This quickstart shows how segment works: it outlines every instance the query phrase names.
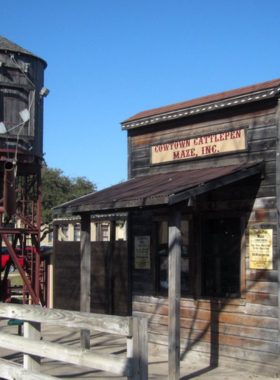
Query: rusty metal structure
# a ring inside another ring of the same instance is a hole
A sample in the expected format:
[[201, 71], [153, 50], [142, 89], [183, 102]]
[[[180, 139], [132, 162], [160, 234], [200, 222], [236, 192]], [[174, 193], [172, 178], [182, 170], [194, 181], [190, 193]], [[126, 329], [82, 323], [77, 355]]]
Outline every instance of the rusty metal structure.
[[[44, 87], [44, 71], [47, 65], [45, 61], [10, 41], [0, 36], [0, 249], [0, 258], [1, 280], [0, 293], [1, 301], [8, 302], [11, 298], [9, 294], [9, 271], [12, 261], [23, 279], [23, 303], [45, 304], [46, 285], [41, 274], [44, 269], [40, 259], [41, 192], [41, 169], [43, 161], [43, 105], [44, 97], [48, 94], [48, 90]], [[10, 256], [8, 264], [3, 269], [1, 256], [5, 248]]]

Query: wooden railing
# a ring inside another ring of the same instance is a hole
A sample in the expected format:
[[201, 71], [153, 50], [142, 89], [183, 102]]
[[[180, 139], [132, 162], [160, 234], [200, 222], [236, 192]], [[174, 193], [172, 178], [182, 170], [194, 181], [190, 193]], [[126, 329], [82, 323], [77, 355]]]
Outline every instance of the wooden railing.
[[[24, 321], [24, 337], [0, 332], [0, 347], [18, 352], [22, 352], [24, 357], [23, 366], [11, 361], [0, 359], [1, 373], [0, 377], [6, 379], [52, 380], [57, 378], [41, 374], [40, 370], [41, 366], [40, 361], [41, 357], [78, 365], [93, 369], [109, 372], [135, 380], [148, 380], [147, 337], [147, 322], [146, 318], [123, 317], [68, 311], [56, 309], [47, 309], [37, 306], [6, 304], [0, 302], [0, 318], [14, 318]], [[91, 330], [120, 335], [127, 337], [127, 357], [118, 355], [101, 353], [90, 349], [75, 348], [65, 345], [42, 340], [41, 333], [41, 324], [60, 326], [63, 331], [67, 328], [76, 328], [86, 332]]]

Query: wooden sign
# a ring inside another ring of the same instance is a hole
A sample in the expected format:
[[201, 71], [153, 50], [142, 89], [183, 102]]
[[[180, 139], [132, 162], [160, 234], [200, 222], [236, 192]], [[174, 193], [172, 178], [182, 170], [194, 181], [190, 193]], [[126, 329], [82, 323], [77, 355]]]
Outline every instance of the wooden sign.
[[273, 229], [250, 229], [249, 232], [249, 260], [250, 258], [249, 265], [250, 269], [273, 269]]
[[135, 237], [134, 246], [135, 267], [135, 269], [150, 269], [150, 236], [137, 236]]
[[247, 145], [245, 129], [238, 130], [235, 130], [188, 139], [175, 141], [152, 146], [151, 149], [151, 163], [154, 164], [191, 159], [212, 155], [243, 150], [247, 149]]

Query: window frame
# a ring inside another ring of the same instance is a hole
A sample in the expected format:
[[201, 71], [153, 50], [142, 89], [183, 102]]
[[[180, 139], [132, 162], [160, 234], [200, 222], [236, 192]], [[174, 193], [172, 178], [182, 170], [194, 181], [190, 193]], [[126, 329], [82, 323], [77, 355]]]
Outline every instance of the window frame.
[[[243, 305], [246, 300], [246, 222], [245, 213], [234, 211], [218, 212], [211, 212], [195, 213], [188, 215], [182, 215], [182, 220], [187, 220], [189, 223], [189, 245], [190, 249], [189, 258], [189, 282], [190, 290], [188, 294], [181, 292], [181, 298], [191, 298], [195, 300], [209, 300], [220, 303], [224, 302]], [[202, 221], [206, 219], [213, 219], [215, 218], [239, 218], [240, 222], [241, 237], [240, 242], [240, 261], [239, 265], [240, 271], [240, 294], [236, 297], [229, 297], [209, 296], [203, 295], [202, 288], [202, 237]], [[168, 288], [165, 292], [161, 290], [159, 284], [160, 279], [159, 275], [158, 234], [158, 228], [159, 222], [166, 221], [168, 222], [168, 216], [158, 216], [153, 218], [153, 230], [152, 234], [153, 238], [151, 244], [151, 249], [153, 253], [153, 288], [156, 295], [161, 296], [168, 296]]]
[[[153, 218], [153, 236], [151, 248], [153, 253], [154, 261], [153, 259], [154, 273], [153, 279], [154, 285], [153, 287], [156, 294], [162, 296], [168, 296], [168, 286], [166, 289], [162, 289], [160, 285], [160, 265], [159, 244], [159, 227], [161, 222], [167, 222], [167, 228], [168, 230], [169, 220], [167, 216]], [[181, 298], [193, 298], [194, 292], [194, 281], [193, 258], [193, 242], [192, 233], [193, 229], [192, 218], [191, 216], [182, 215], [181, 223], [183, 221], [188, 221], [189, 245], [189, 253], [182, 257], [188, 257], [189, 261], [189, 290], [188, 292], [181, 289]], [[167, 248], [168, 246], [168, 240], [167, 242]], [[167, 255], [168, 258], [168, 252]]]

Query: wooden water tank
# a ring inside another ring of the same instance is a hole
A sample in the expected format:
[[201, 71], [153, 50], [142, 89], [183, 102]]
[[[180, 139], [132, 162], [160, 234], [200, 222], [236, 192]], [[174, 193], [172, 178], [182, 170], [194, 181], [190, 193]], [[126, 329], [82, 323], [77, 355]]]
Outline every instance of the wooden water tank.
[[44, 71], [47, 65], [45, 61], [10, 41], [0, 36], [0, 150], [1, 156], [11, 157], [18, 152], [22, 151], [31, 155], [43, 157], [43, 100], [46, 95], [46, 89], [44, 89]]

